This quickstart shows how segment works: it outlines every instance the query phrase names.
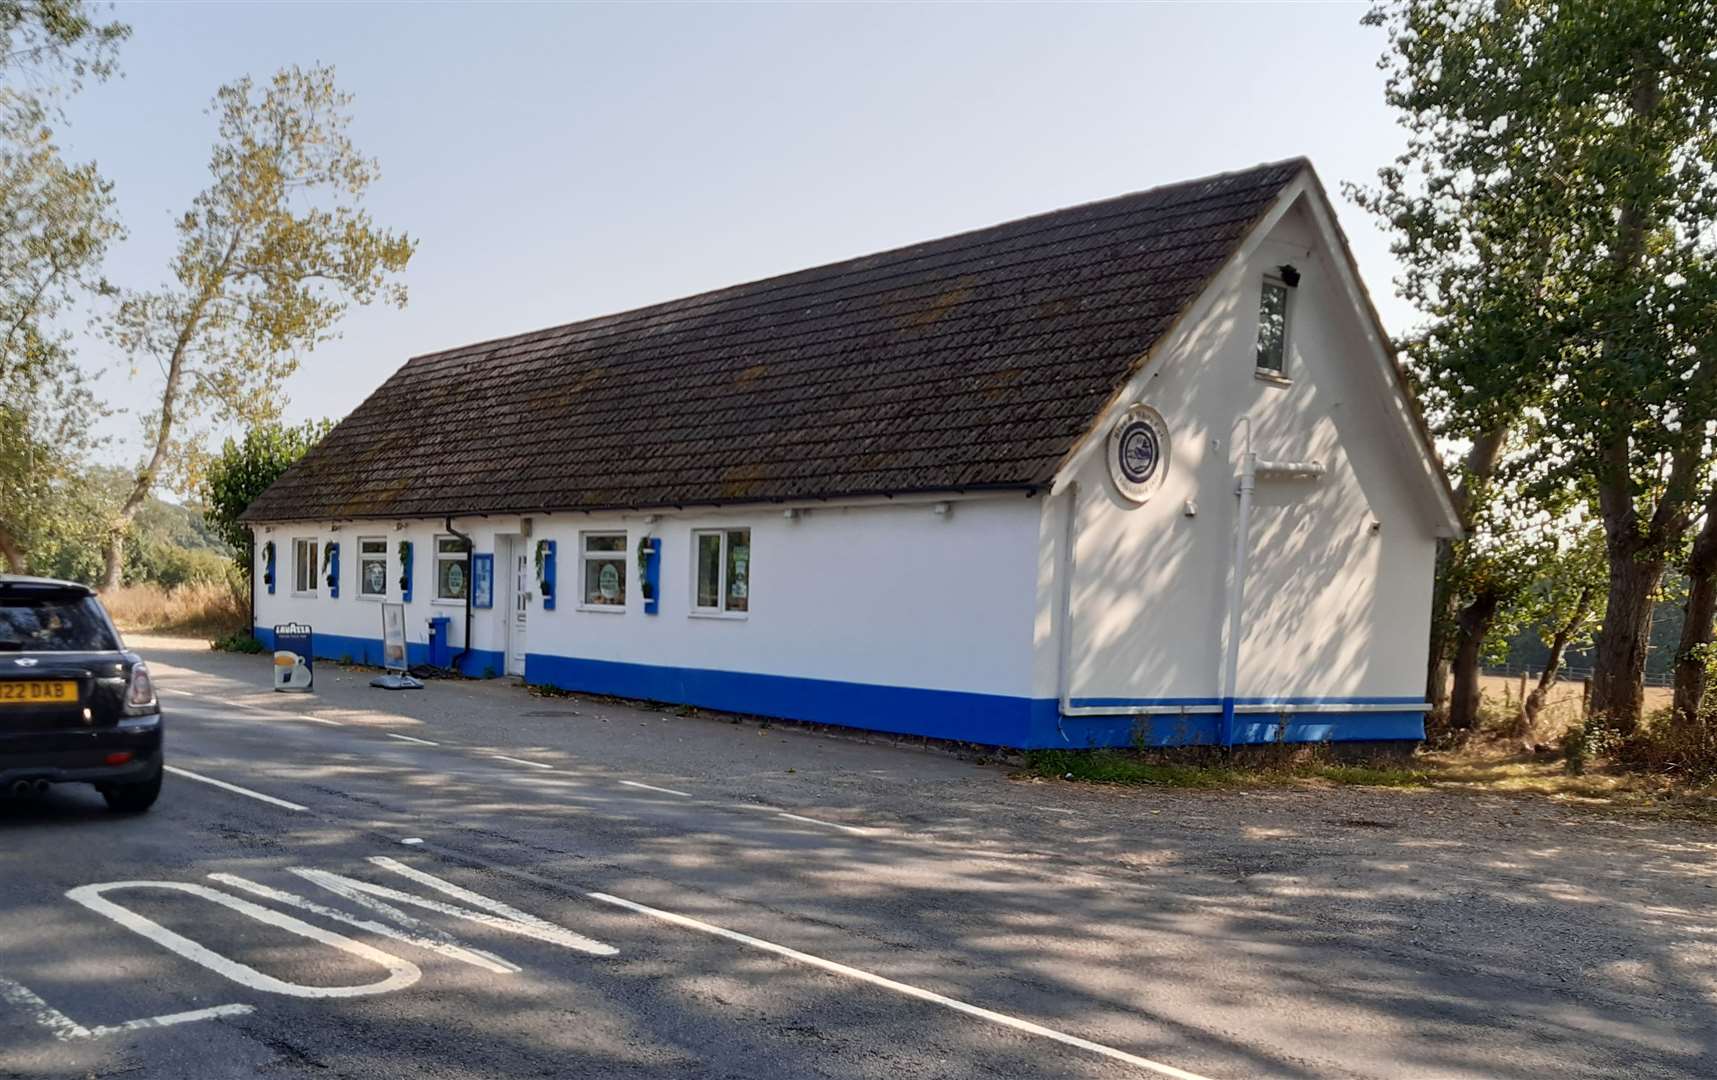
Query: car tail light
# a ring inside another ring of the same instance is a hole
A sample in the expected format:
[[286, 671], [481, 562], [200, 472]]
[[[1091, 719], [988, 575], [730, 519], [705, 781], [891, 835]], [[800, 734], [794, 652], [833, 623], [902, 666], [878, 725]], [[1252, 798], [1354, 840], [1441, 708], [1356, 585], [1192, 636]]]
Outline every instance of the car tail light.
[[156, 697], [146, 664], [139, 662], [132, 667], [126, 697], [126, 704], [131, 707], [147, 707], [155, 704]]

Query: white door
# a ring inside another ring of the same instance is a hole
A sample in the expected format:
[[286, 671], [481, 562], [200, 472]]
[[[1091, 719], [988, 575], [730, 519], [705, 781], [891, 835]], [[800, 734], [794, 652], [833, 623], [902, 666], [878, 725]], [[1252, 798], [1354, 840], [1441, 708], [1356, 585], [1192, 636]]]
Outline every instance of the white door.
[[513, 565], [510, 595], [511, 611], [508, 624], [506, 669], [508, 674], [523, 675], [525, 668], [526, 636], [528, 613], [531, 600], [531, 585], [530, 544], [526, 538], [517, 538], [510, 545]]

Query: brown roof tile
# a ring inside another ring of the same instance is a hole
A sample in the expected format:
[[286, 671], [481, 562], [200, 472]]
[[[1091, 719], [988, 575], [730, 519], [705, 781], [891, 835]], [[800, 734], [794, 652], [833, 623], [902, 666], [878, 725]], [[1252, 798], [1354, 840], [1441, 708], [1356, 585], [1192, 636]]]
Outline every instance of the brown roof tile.
[[260, 521], [629, 508], [1044, 485], [1115, 392], [1306, 162], [1296, 159], [1057, 211], [947, 238], [603, 317], [411, 359], [254, 503], [245, 518]]

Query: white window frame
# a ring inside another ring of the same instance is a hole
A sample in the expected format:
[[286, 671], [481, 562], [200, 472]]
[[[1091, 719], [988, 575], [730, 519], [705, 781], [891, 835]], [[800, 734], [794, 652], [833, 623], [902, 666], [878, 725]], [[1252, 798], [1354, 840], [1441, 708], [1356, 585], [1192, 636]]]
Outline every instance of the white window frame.
[[[356, 596], [361, 600], [376, 602], [382, 602], [387, 599], [391, 590], [392, 579], [391, 566], [388, 556], [388, 539], [384, 536], [361, 536], [356, 538]], [[365, 563], [377, 560], [378, 556], [372, 554], [366, 555], [363, 545], [372, 543], [379, 544], [381, 548], [379, 558], [383, 565], [383, 590], [380, 594], [367, 592], [365, 588]]]
[[[632, 560], [629, 544], [629, 534], [626, 530], [596, 529], [578, 533], [578, 544], [577, 579], [579, 588], [576, 607], [579, 611], [623, 614], [628, 610], [631, 602], [630, 574], [626, 571]], [[590, 561], [619, 561], [622, 565], [622, 602], [618, 604], [602, 604], [589, 602], [586, 590], [587, 568]], [[593, 538], [611, 538], [618, 537], [622, 540], [619, 552], [605, 551], [592, 553], [588, 548], [587, 541]]]
[[[319, 581], [321, 573], [320, 559], [322, 552], [320, 537], [294, 537], [292, 541], [293, 567], [292, 595], [296, 597], [315, 598], [319, 595]], [[304, 568], [301, 556], [301, 551], [305, 545], [309, 546], [310, 555], [308, 576], [309, 588], [300, 587], [299, 571]]]
[[[690, 617], [741, 620], [748, 619], [750, 612], [750, 600], [749, 585], [752, 578], [748, 564], [747, 582], [748, 586], [747, 609], [740, 612], [727, 609], [729, 546], [728, 533], [738, 531], [746, 532], [748, 549], [752, 546], [751, 535], [752, 529], [748, 526], [698, 528], [691, 531]], [[718, 566], [717, 605], [712, 607], [701, 606], [698, 599], [699, 537], [717, 535], [721, 539]]]
[[1263, 298], [1265, 290], [1273, 287], [1281, 289], [1283, 297], [1281, 352], [1281, 368], [1271, 368], [1259, 363], [1257, 355], [1257, 333], [1254, 339], [1253, 348], [1255, 372], [1258, 378], [1276, 382], [1292, 381], [1287, 370], [1293, 321], [1292, 316], [1293, 299], [1296, 289], [1288, 284], [1280, 275], [1266, 272], [1260, 285], [1259, 324], [1256, 330], [1261, 334]]
[[439, 592], [442, 581], [440, 566], [443, 561], [454, 561], [462, 564], [465, 575], [465, 589], [468, 597], [472, 584], [470, 578], [470, 567], [467, 562], [467, 553], [463, 551], [444, 553], [441, 549], [442, 540], [451, 541], [462, 545], [466, 542], [459, 537], [451, 534], [435, 534], [432, 540], [432, 604], [447, 606], [465, 606], [467, 596], [453, 597], [445, 597]]

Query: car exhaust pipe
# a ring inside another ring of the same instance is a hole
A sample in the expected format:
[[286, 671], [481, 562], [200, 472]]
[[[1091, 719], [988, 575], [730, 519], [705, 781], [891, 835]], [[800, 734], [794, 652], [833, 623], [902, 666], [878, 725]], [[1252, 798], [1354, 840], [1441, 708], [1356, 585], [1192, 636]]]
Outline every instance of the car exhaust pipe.
[[38, 779], [33, 782], [31, 789], [33, 795], [37, 797], [45, 796], [48, 793], [50, 785], [48, 781], [44, 779]]
[[13, 782], [10, 788], [11, 795], [16, 798], [25, 798], [31, 793], [33, 785], [29, 780], [22, 779]]

